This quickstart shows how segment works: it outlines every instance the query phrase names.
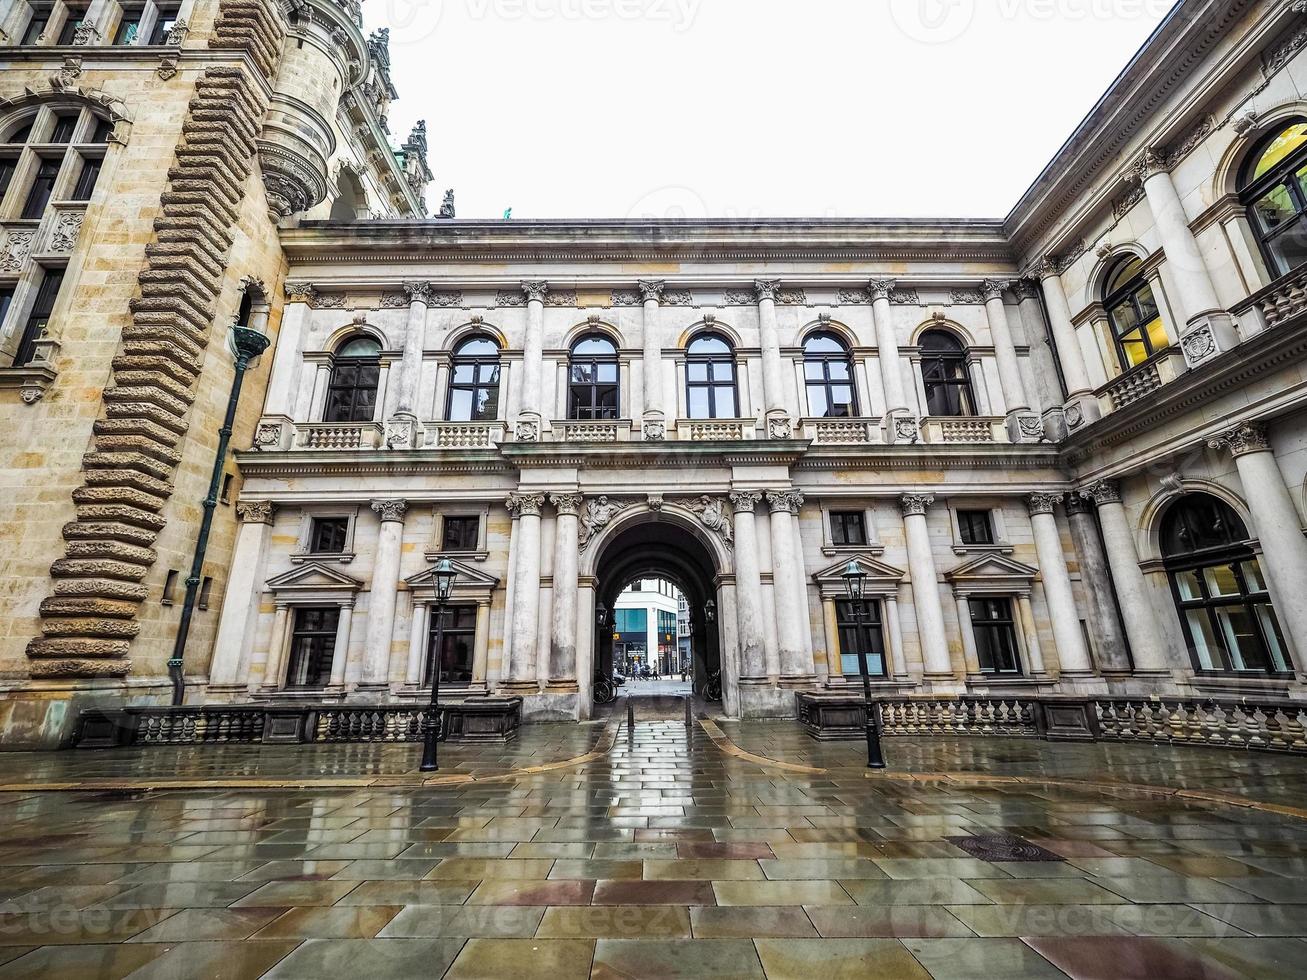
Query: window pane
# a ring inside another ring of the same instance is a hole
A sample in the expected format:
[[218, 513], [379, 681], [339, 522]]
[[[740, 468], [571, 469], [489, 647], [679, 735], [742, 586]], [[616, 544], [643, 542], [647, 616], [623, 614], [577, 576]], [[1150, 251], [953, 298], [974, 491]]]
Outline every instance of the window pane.
[[1185, 615], [1190, 631], [1195, 653], [1202, 670], [1225, 670], [1225, 659], [1221, 651], [1207, 611], [1199, 609], [1186, 611]]
[[1209, 595], [1213, 598], [1237, 596], [1242, 595], [1233, 566], [1228, 565], [1203, 568], [1204, 578], [1208, 587]]
[[704, 362], [687, 362], [687, 372], [688, 380], [702, 382], [708, 380], [708, 364]]
[[1307, 141], [1307, 124], [1297, 123], [1287, 128], [1270, 143], [1259, 159], [1249, 179], [1254, 181], [1268, 172]]
[[472, 421], [494, 421], [498, 416], [498, 388], [478, 388], [475, 393], [474, 408]]
[[478, 545], [480, 519], [473, 516], [458, 516], [456, 517], [446, 517], [444, 522], [443, 549], [450, 551], [474, 551]]
[[830, 406], [828, 402], [824, 386], [813, 385], [808, 387], [809, 410], [812, 417], [828, 417]]
[[1149, 356], [1148, 350], [1143, 341], [1141, 331], [1136, 331], [1126, 337], [1122, 338], [1121, 347], [1126, 368], [1137, 366], [1147, 360]]
[[848, 381], [850, 378], [850, 372], [848, 363], [842, 360], [828, 362], [828, 370], [829, 376], [832, 381]]
[[469, 384], [474, 382], [476, 375], [476, 366], [469, 364], [455, 364], [453, 371], [453, 382], [457, 384]]
[[1248, 591], [1252, 594], [1265, 593], [1268, 589], [1260, 567], [1260, 562], [1256, 559], [1241, 563], [1241, 568]]
[[1138, 315], [1132, 303], [1128, 301], [1115, 306], [1109, 313], [1115, 330], [1119, 337], [1132, 332], [1139, 324]]
[[1216, 609], [1215, 614], [1236, 670], [1266, 670], [1269, 666], [1260, 642], [1259, 632], [1252, 617], [1244, 606], [1228, 606]]
[[853, 396], [852, 388], [848, 386], [836, 385], [831, 388], [831, 398], [837, 410], [829, 414], [839, 417], [846, 417], [852, 414]]
[[822, 362], [807, 361], [804, 365], [805, 374], [805, 378], [810, 381], [825, 381], [825, 375], [824, 366]]
[[1177, 589], [1182, 601], [1199, 601], [1204, 598], [1197, 572], [1192, 570], [1176, 573], [1175, 578]]
[[696, 419], [705, 419], [710, 417], [710, 393], [708, 389], [702, 388], [693, 388], [688, 391], [688, 412], [690, 417]]
[[1300, 218], [1267, 243], [1273, 260], [1278, 267], [1276, 272], [1283, 274], [1307, 262], [1307, 231], [1301, 218]]
[[1262, 628], [1262, 635], [1269, 649], [1272, 662], [1273, 669], [1279, 672], [1287, 672], [1291, 670], [1285, 650], [1283, 638], [1275, 615], [1270, 604], [1260, 603], [1253, 607]]
[[597, 380], [602, 383], [615, 384], [618, 379], [618, 365], [611, 363], [597, 365]]
[[451, 392], [449, 414], [449, 421], [460, 421], [464, 422], [472, 420], [472, 392], [465, 389], [456, 389]]
[[734, 389], [729, 387], [717, 387], [715, 391], [715, 417], [721, 419], [733, 418], [736, 414]]
[[1154, 352], [1167, 348], [1170, 344], [1170, 340], [1167, 335], [1165, 327], [1160, 317], [1156, 317], [1149, 322], [1145, 328], [1147, 339]]

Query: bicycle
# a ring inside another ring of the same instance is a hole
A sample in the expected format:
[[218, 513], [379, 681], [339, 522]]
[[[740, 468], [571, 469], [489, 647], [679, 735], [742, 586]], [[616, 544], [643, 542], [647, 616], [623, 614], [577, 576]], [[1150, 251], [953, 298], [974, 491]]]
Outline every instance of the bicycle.
[[616, 700], [617, 695], [616, 686], [610, 678], [601, 675], [595, 679], [593, 692], [594, 696], [594, 702], [597, 704], [609, 704]]
[[719, 669], [710, 676], [704, 688], [704, 697], [708, 702], [719, 703], [723, 700], [721, 674]]

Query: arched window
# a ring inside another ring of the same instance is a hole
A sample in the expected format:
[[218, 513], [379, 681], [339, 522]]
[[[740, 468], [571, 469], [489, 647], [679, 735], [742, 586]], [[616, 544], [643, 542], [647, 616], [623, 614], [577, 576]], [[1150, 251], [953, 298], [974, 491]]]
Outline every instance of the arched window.
[[1122, 260], [1112, 271], [1105, 286], [1104, 298], [1123, 370], [1129, 370], [1170, 345], [1151, 285], [1144, 276], [1142, 261], [1136, 257]]
[[569, 376], [568, 418], [578, 420], [610, 420], [619, 418], [620, 403], [618, 350], [613, 341], [602, 334], [589, 334], [573, 344], [570, 354]]
[[1287, 673], [1291, 670], [1264, 576], [1244, 522], [1226, 503], [1209, 494], [1193, 493], [1180, 498], [1164, 516], [1161, 532], [1162, 551], [1181, 621], [1197, 670], [1216, 672]]
[[978, 410], [968, 370], [966, 347], [952, 334], [942, 330], [929, 330], [921, 337], [922, 367], [928, 414], [935, 417], [965, 417], [978, 415]]
[[736, 378], [737, 372], [733, 347], [726, 338], [718, 334], [702, 334], [693, 340], [687, 349], [687, 405], [689, 419], [721, 419], [738, 418], [739, 412]]
[[810, 416], [830, 418], [854, 416], [858, 415], [851, 360], [848, 349], [842, 340], [833, 333], [823, 331], [810, 335], [804, 344], [804, 372]]
[[1267, 138], [1252, 155], [1241, 176], [1240, 195], [1249, 212], [1250, 221], [1259, 239], [1264, 257], [1273, 276], [1280, 277], [1307, 261], [1307, 122], [1297, 121]]
[[328, 391], [324, 422], [369, 422], [375, 419], [380, 372], [380, 343], [369, 337], [356, 337], [344, 343], [336, 353]]
[[458, 422], [480, 422], [497, 420], [499, 411], [500, 349], [494, 341], [484, 336], [475, 336], [462, 341], [454, 351], [446, 415], [447, 420]]

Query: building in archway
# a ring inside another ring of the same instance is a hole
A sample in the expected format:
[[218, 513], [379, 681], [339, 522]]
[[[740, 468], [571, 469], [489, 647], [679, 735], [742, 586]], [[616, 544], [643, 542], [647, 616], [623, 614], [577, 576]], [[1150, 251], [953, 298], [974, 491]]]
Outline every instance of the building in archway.
[[[188, 665], [192, 701], [417, 701], [425, 696], [436, 632], [449, 696], [524, 695], [529, 717], [587, 717], [594, 674], [610, 668], [597, 614], [634, 575], [668, 576], [685, 592], [704, 672], [720, 670], [730, 714], [791, 714], [796, 691], [845, 689], [865, 650], [879, 691], [915, 694], [1103, 693], [1303, 697], [1307, 644], [1303, 353], [1307, 348], [1305, 17], [1294, 5], [1240, 0], [1182, 1], [1004, 220], [407, 221], [426, 173], [420, 133], [399, 158], [373, 153], [380, 42], [361, 54], [362, 77], [299, 5], [192, 0], [175, 105], [194, 105], [179, 155], [242, 200], [210, 206], [159, 159], [146, 198], [183, 209], [108, 258], [115, 175], [136, 144], [102, 137], [100, 122], [165, 125], [126, 70], [168, 74], [169, 45], [100, 64], [86, 52], [26, 41], [30, 2], [4, 26], [19, 64], [1, 75], [0, 158], [18, 160], [4, 202], [7, 370], [5, 467], [10, 486], [40, 487], [45, 514], [10, 500], [2, 669], [10, 728], [49, 737], [73, 698], [160, 699], [175, 609], [170, 583], [184, 566], [212, 434], [197, 435], [190, 392], [211, 415], [230, 374], [219, 340], [250, 275], [262, 279], [250, 309], [276, 334], [238, 419], [231, 505], [221, 509], [207, 603]], [[347, 83], [338, 104], [319, 107], [337, 149], [302, 187], [280, 162], [293, 146], [274, 92], [306, 50]], [[206, 92], [246, 76], [275, 95], [247, 106], [245, 170], [206, 158]], [[22, 219], [63, 110], [80, 112], [47, 216]], [[88, 327], [104, 262], [136, 289], [135, 315]], [[237, 243], [224, 267], [206, 246], [174, 262], [175, 246], [197, 220]], [[437, 632], [430, 569], [443, 556], [460, 569], [453, 603]], [[839, 573], [854, 557], [869, 570], [870, 616], [856, 621]], [[102, 182], [80, 206], [73, 170], [103, 156]], [[41, 299], [40, 281], [63, 269], [61, 300]], [[267, 45], [231, 28], [238, 16], [268, 32]], [[124, 374], [102, 395], [86, 382], [111, 370]], [[156, 262], [187, 274], [165, 288]], [[252, 47], [234, 68], [215, 52]], [[85, 211], [80, 238], [58, 228]], [[31, 445], [76, 447], [33, 459]]]

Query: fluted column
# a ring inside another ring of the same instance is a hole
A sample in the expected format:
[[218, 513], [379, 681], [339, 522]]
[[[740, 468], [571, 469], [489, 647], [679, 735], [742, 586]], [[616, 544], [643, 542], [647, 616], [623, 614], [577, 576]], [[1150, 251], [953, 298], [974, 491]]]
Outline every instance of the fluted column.
[[799, 686], [813, 682], [812, 660], [807, 654], [804, 639], [805, 621], [802, 613], [803, 604], [797, 590], [799, 556], [794, 555], [794, 518], [803, 502], [803, 494], [798, 490], [767, 491], [766, 498], [769, 505], [773, 571], [773, 594], [776, 610], [782, 685]]
[[271, 501], [237, 502], [236, 512], [242, 522], [232, 557], [209, 674], [209, 689], [247, 685], [252, 641], [252, 627], [257, 617], [259, 600], [259, 580], [264, 559], [271, 537], [274, 509]]
[[545, 498], [544, 492], [511, 493], [506, 504], [515, 517], [516, 557], [513, 579], [513, 615], [511, 628], [509, 674], [504, 687], [511, 691], [533, 691], [537, 689], [537, 664], [541, 566], [541, 511]]
[[888, 438], [898, 442], [894, 420], [895, 415], [916, 416], [903, 386], [903, 369], [892, 317], [891, 293], [897, 284], [894, 279], [870, 280], [869, 286], [875, 330], [879, 364], [886, 405], [886, 429]]
[[403, 500], [374, 500], [370, 506], [379, 516], [381, 521], [374, 561], [368, 611], [364, 658], [360, 682], [360, 689], [371, 689], [371, 693], [381, 693], [388, 684], [401, 559], [404, 522], [408, 504]]
[[988, 323], [993, 342], [1010, 437], [1013, 442], [1037, 441], [1044, 436], [1042, 421], [1030, 411], [1030, 403], [1023, 380], [1003, 297], [1008, 282], [990, 279], [981, 283]]
[[1277, 600], [1275, 612], [1300, 660], [1307, 657], [1307, 541], [1302, 532], [1302, 521], [1277, 463], [1264, 424], [1249, 421], [1232, 428], [1210, 443], [1213, 448], [1227, 448], [1233, 455], [1262, 551], [1262, 561], [1273, 597]]
[[793, 421], [790, 417], [784, 395], [784, 373], [776, 311], [776, 295], [780, 285], [779, 280], [757, 280], [754, 285], [758, 306], [765, 403], [767, 422], [767, 434], [769, 438], [790, 438], [793, 433]]
[[1127, 175], [1127, 180], [1141, 182], [1158, 231], [1177, 295], [1168, 297], [1184, 320], [1180, 342], [1187, 363], [1192, 366], [1238, 344], [1239, 340], [1232, 317], [1221, 305], [1163, 154], [1150, 148], [1144, 152]]
[[642, 280], [638, 284], [643, 303], [643, 340], [642, 363], [644, 404], [643, 435], [646, 440], [661, 441], [666, 438], [666, 418], [662, 377], [662, 364], [663, 348], [660, 326], [660, 306], [665, 286], [663, 281]]
[[1067, 426], [1073, 430], [1100, 417], [1101, 411], [1090, 380], [1087, 366], [1071, 316], [1071, 311], [1056, 263], [1046, 256], [1038, 266], [1037, 271], [1056, 348], [1056, 353], [1068, 391], [1067, 400]]
[[518, 421], [516, 427], [516, 438], [520, 441], [532, 442], [540, 440], [544, 417], [544, 403], [542, 382], [543, 368], [543, 330], [544, 302], [549, 288], [546, 282], [522, 282], [522, 288], [527, 297], [526, 329], [523, 346], [523, 357]]
[[1076, 674], [1092, 674], [1092, 662], [1086, 646], [1055, 514], [1055, 506], [1063, 500], [1063, 494], [1033, 493], [1027, 499], [1039, 567], [1056, 647], [1062, 672]]
[[904, 494], [900, 502], [904, 522], [910, 574], [918, 629], [927, 679], [946, 680], [954, 678], [954, 671], [950, 656], [936, 568], [926, 515], [928, 509], [934, 502], [934, 496], [926, 494]]
[[550, 501], [556, 509], [555, 552], [553, 568], [553, 591], [552, 630], [549, 667], [549, 687], [575, 691], [578, 682], [577, 665], [578, 578], [578, 515], [583, 499], [580, 494], [551, 494]]
[[1162, 673], [1169, 669], [1169, 657], [1165, 635], [1154, 611], [1147, 583], [1141, 570], [1133, 532], [1121, 501], [1119, 485], [1113, 482], [1101, 481], [1079, 491], [1085, 499], [1093, 500], [1097, 507], [1104, 545], [1108, 558], [1127, 635], [1129, 639], [1136, 673]]
[[762, 631], [763, 605], [756, 525], [755, 509], [762, 499], [762, 492], [740, 490], [731, 492], [730, 498], [734, 513], [735, 560], [739, 642], [741, 654], [741, 685], [764, 685], [769, 677]]

